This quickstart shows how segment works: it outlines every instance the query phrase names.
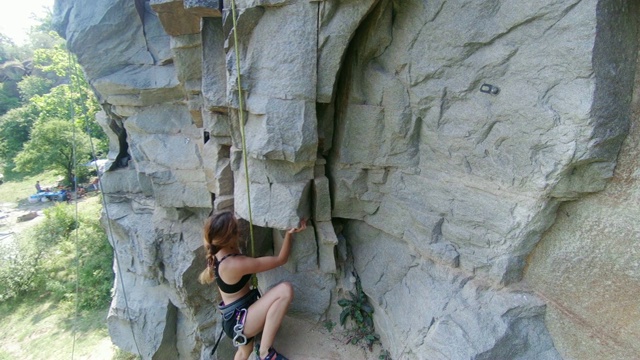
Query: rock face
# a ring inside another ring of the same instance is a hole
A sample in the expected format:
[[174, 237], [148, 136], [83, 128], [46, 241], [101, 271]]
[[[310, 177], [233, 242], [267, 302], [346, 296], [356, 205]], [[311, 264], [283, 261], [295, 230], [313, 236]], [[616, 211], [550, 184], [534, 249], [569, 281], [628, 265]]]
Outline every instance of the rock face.
[[[250, 203], [258, 256], [278, 249], [282, 229], [296, 225], [299, 218], [312, 218], [311, 227], [297, 238], [289, 264], [259, 277], [263, 290], [283, 279], [293, 282], [296, 294], [291, 313], [308, 319], [331, 319], [356, 273], [374, 308], [374, 322], [383, 344], [394, 359], [604, 359], [613, 347], [617, 358], [640, 358], [635, 342], [640, 315], [633, 306], [638, 286], [626, 288], [628, 310], [613, 306], [597, 323], [615, 321], [600, 329], [582, 325], [598, 304], [612, 301], [610, 293], [589, 291], [602, 278], [580, 269], [577, 247], [601, 249], [598, 226], [588, 227], [592, 193], [603, 190], [613, 173], [620, 148], [629, 130], [639, 39], [640, 4], [631, 0], [535, 1], [491, 0], [323, 0], [236, 0], [237, 20], [234, 30], [230, 1], [192, 0], [95, 0], [90, 5], [80, 0], [56, 0], [55, 23], [82, 65], [103, 106], [99, 121], [111, 139], [110, 166], [102, 181], [107, 204], [103, 215], [116, 255], [116, 290], [108, 320], [113, 343], [146, 359], [207, 359], [218, 330], [214, 290], [196, 283], [197, 274], [205, 267], [201, 225], [211, 210], [231, 209], [248, 221]], [[608, 264], [635, 283], [640, 273], [634, 257], [593, 250], [588, 263]], [[593, 344], [595, 351], [580, 351], [595, 329], [605, 331], [604, 339], [619, 339], [617, 329], [626, 323], [624, 340]], [[618, 239], [617, 252], [631, 245], [635, 228], [624, 233], [609, 229], [608, 238]], [[601, 219], [611, 214], [620, 226], [638, 210], [608, 212], [603, 205]], [[617, 186], [631, 195], [635, 182], [618, 181]], [[584, 214], [575, 222], [563, 219], [565, 211]], [[584, 286], [565, 289], [585, 272]], [[566, 317], [567, 302], [580, 317]], [[232, 349], [224, 348], [217, 356], [228, 359]], [[242, 132], [246, 141], [246, 168], [242, 152]]]
[[[636, 340], [640, 335], [640, 310], [638, 303], [640, 268], [638, 257], [640, 246], [637, 240], [640, 229], [636, 220], [640, 213], [640, 209], [636, 200], [640, 185], [638, 175], [640, 152], [640, 73], [640, 68], [636, 68], [636, 82], [633, 101], [631, 128], [621, 150], [613, 178], [602, 192], [584, 197], [577, 201], [564, 204], [559, 208], [556, 221], [543, 238], [530, 257], [525, 279], [547, 302], [547, 324], [557, 346], [566, 359], [636, 359], [640, 351]], [[588, 342], [581, 341], [587, 336], [592, 340]]]

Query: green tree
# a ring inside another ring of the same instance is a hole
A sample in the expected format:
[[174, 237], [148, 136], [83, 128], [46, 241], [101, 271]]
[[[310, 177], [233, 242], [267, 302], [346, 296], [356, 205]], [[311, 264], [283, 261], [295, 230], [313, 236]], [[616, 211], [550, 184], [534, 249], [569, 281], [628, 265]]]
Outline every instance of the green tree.
[[[73, 57], [66, 51], [64, 42], [58, 35], [51, 31], [51, 17], [49, 12], [37, 27], [32, 27], [30, 35], [32, 41], [28, 51], [32, 56], [32, 62], [9, 61], [0, 65], [0, 81], [3, 77], [11, 80], [11, 91], [0, 91], [0, 115], [9, 110], [18, 106], [16, 98], [19, 94], [23, 105], [0, 117], [0, 161], [4, 168], [3, 172], [10, 175], [31, 174], [47, 169], [56, 169], [70, 181], [74, 161], [64, 149], [71, 149], [72, 142], [77, 141], [76, 176], [88, 169], [77, 165], [88, 161], [87, 154], [106, 152], [107, 141], [106, 136], [95, 120], [95, 115], [100, 108], [92, 89], [85, 79], [83, 71]], [[89, 137], [97, 139], [88, 148], [81, 142]], [[68, 142], [70, 129], [76, 132], [76, 139]], [[50, 131], [52, 126], [48, 122], [54, 122], [58, 131]], [[2, 40], [0, 36], [0, 50], [2, 50]], [[41, 129], [49, 129], [44, 134]], [[5, 49], [13, 49], [7, 45]], [[61, 125], [66, 120], [67, 125]]]
[[0, 83], [0, 116], [6, 113], [10, 110], [19, 106], [20, 104], [20, 99], [9, 89], [7, 87], [4, 83]]
[[[19, 107], [21, 103], [17, 84], [27, 75], [31, 75], [33, 68], [30, 64], [31, 60], [36, 49], [52, 49], [56, 47], [62, 47], [65, 41], [57, 35], [53, 30], [51, 9], [47, 9], [47, 11], [43, 17], [36, 19], [38, 24], [30, 28], [28, 43], [20, 46], [15, 44], [8, 36], [0, 33], [0, 115], [4, 114], [10, 109]], [[34, 74], [39, 78], [47, 79], [54, 82], [56, 86], [61, 83], [49, 78], [49, 74], [36, 70]], [[38, 92], [38, 94], [43, 94], [43, 92]], [[23, 104], [27, 101], [23, 99]]]
[[[36, 76], [25, 77], [19, 85], [24, 100], [30, 100], [21, 110], [15, 109], [10, 116], [0, 117], [0, 155], [4, 161], [5, 173], [10, 175], [20, 171], [29, 174], [47, 169], [56, 168], [70, 181], [73, 164], [63, 157], [54, 162], [41, 163], [37, 160], [43, 157], [34, 157], [34, 151], [41, 153], [49, 153], [45, 145], [49, 143], [36, 139], [36, 129], [46, 127], [49, 121], [66, 121], [73, 124], [78, 134], [77, 141], [81, 138], [80, 133], [89, 134], [96, 140], [86, 149], [82, 143], [78, 145], [79, 152], [76, 165], [85, 162], [84, 153], [101, 153], [106, 151], [106, 136], [94, 119], [96, 113], [100, 108], [78, 64], [60, 46], [53, 49], [38, 49], [34, 54], [34, 66], [44, 74], [54, 74], [57, 79], [69, 79], [70, 82], [53, 87], [44, 94], [38, 94], [46, 91], [50, 83], [44, 78]], [[57, 141], [47, 138], [51, 144], [65, 143], [63, 138]], [[88, 169], [81, 168], [77, 170], [79, 176]], [[18, 159], [29, 159], [19, 163]], [[26, 146], [27, 141], [33, 144]], [[22, 150], [26, 154], [19, 154]]]
[[17, 171], [31, 174], [38, 173], [48, 170], [52, 170], [61, 175], [70, 183], [73, 178], [74, 170], [85, 171], [84, 167], [76, 167], [75, 164], [82, 164], [90, 161], [92, 153], [88, 135], [80, 130], [75, 123], [65, 120], [58, 119], [44, 120], [40, 119], [35, 123], [31, 133], [31, 138], [25, 145], [22, 151], [17, 156], [15, 162]]
[[52, 88], [54, 84], [54, 81], [50, 79], [42, 77], [29, 75], [25, 77], [17, 84], [20, 95], [22, 101], [27, 102], [37, 95], [43, 95], [49, 92]]
[[106, 137], [101, 129], [94, 119], [96, 113], [100, 110], [100, 106], [96, 99], [92, 89], [84, 77], [84, 74], [81, 67], [69, 53], [64, 48], [62, 44], [51, 49], [39, 49], [35, 51], [33, 60], [36, 68], [47, 74], [54, 74], [60, 78], [68, 79], [68, 87], [65, 99], [73, 105], [69, 118], [73, 117], [84, 130], [101, 139], [106, 139]]
[[14, 170], [15, 166], [15, 159], [18, 153], [22, 151], [24, 145], [29, 139], [31, 129], [38, 117], [39, 111], [35, 105], [30, 105], [13, 109], [0, 117], [0, 157], [4, 162], [4, 168], [3, 173], [9, 179], [13, 178], [16, 174]]

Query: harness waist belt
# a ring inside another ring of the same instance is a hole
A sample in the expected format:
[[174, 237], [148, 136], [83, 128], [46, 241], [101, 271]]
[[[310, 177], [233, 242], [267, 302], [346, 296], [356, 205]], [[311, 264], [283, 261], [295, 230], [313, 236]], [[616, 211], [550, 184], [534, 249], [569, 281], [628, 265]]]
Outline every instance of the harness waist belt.
[[231, 317], [238, 309], [248, 308], [256, 299], [260, 297], [259, 291], [256, 289], [252, 289], [245, 295], [239, 299], [234, 301], [229, 304], [225, 304], [222, 302], [218, 305], [218, 309], [222, 314], [223, 318], [227, 319]]

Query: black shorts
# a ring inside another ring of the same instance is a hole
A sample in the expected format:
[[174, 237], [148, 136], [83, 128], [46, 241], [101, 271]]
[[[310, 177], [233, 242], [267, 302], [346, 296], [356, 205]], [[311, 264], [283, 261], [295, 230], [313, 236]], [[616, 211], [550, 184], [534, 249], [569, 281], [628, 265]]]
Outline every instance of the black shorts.
[[[253, 289], [241, 298], [227, 305], [217, 305], [222, 314], [222, 327], [225, 334], [232, 339], [233, 339], [235, 335], [234, 328], [237, 323], [237, 318], [238, 312], [242, 309], [248, 309], [251, 305], [257, 301], [260, 296], [258, 289]], [[247, 343], [251, 341], [254, 338], [247, 338]]]

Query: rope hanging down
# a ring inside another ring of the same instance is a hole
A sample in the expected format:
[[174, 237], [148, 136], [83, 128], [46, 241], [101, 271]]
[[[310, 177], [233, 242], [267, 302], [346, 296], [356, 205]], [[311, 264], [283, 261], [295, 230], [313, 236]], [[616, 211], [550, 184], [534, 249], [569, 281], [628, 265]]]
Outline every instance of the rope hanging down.
[[[255, 258], [254, 234], [253, 227], [251, 203], [250, 182], [248, 168], [246, 143], [243, 98], [241, 82], [241, 75], [239, 49], [238, 43], [236, 17], [236, 11], [235, 0], [232, 0], [231, 3], [233, 30], [234, 47], [236, 60], [237, 83], [238, 93], [239, 121], [241, 136], [242, 149], [247, 197], [247, 203], [250, 227], [251, 252], [251, 256]], [[254, 287], [257, 287], [257, 278], [254, 273], [253, 278], [253, 283]]]
[[[249, 222], [250, 241], [251, 247], [251, 256], [255, 258], [255, 245], [251, 204], [250, 181], [248, 167], [245, 130], [243, 96], [242, 92], [241, 77], [240, 61], [238, 41], [236, 27], [236, 11], [235, 0], [231, 0], [231, 10], [233, 29], [234, 50], [236, 61], [237, 85], [238, 91], [238, 114], [241, 137], [241, 142], [244, 168], [247, 199], [247, 203]], [[223, 334], [222, 329], [211, 351], [211, 357], [215, 353]], [[252, 284], [255, 289], [258, 285], [256, 274], [252, 274]]]
[[[75, 299], [75, 315], [74, 313], [75, 323], [73, 329], [71, 359], [73, 360], [75, 352], [76, 338], [77, 333], [76, 329], [79, 318], [79, 297], [80, 293], [79, 288], [79, 276], [80, 270], [78, 232], [79, 227], [78, 224], [79, 217], [78, 212], [78, 197], [76, 195], [74, 203], [75, 207], [75, 227], [74, 234], [75, 256], [75, 290], [76, 294]], [[75, 177], [77, 170], [76, 147], [76, 129], [73, 125], [72, 148], [72, 162], [74, 178], [73, 181], [73, 191], [77, 195], [77, 183]], [[69, 69], [70, 90], [73, 91], [73, 81], [71, 77], [71, 70], [72, 62], [70, 53], [68, 53]], [[71, 119], [72, 123], [75, 119], [75, 109], [73, 105], [73, 99], [69, 103]]]
[[[127, 296], [121, 269], [119, 256], [114, 245], [114, 251], [115, 259], [125, 306], [125, 314], [127, 318], [136, 350], [138, 354], [142, 354], [137, 342], [130, 314], [130, 309]], [[82, 98], [77, 82], [80, 77], [76, 63], [72, 59], [71, 53], [67, 50], [68, 58], [70, 89], [72, 93], [79, 94], [83, 114], [87, 113], [86, 105]], [[105, 212], [108, 233], [108, 237], [113, 240], [114, 238], [108, 209], [102, 186], [102, 174], [100, 173], [98, 165], [94, 162], [95, 168], [98, 178], [98, 185], [99, 191], [103, 194], [102, 199], [102, 205]], [[79, 298], [79, 287], [78, 283], [79, 265], [79, 252], [76, 234], [76, 316], [76, 320], [78, 319], [79, 307], [77, 303]], [[75, 176], [77, 173], [75, 158], [75, 125], [74, 128], [73, 146], [74, 156], [74, 189], [76, 196], [76, 224], [78, 220], [78, 211], [77, 180]], [[88, 122], [86, 122], [86, 131], [88, 135], [91, 149], [92, 158], [97, 159], [90, 128]], [[75, 326], [74, 328], [72, 351], [72, 360], [75, 347], [76, 337]], [[75, 110], [73, 106], [73, 101], [70, 101], [72, 121], [75, 119]], [[75, 75], [75, 81], [73, 80], [72, 75]]]
[[[234, 51], [235, 51], [236, 63], [239, 111], [239, 122], [240, 128], [243, 159], [247, 197], [247, 205], [248, 211], [251, 248], [251, 256], [255, 257], [255, 245], [251, 204], [250, 180], [248, 168], [244, 113], [243, 96], [242, 92], [240, 62], [238, 40], [237, 34], [236, 11], [235, 1], [233, 0], [231, 2], [233, 29]], [[131, 328], [132, 338], [138, 353], [141, 354], [136, 338], [129, 314], [129, 307], [121, 268], [118, 253], [114, 248], [114, 252], [116, 259], [116, 263], [124, 301], [129, 324]], [[104, 211], [107, 219], [110, 219], [105, 197], [102, 197]], [[110, 238], [114, 239], [110, 221], [106, 221]], [[91, 137], [89, 135], [93, 159], [95, 157], [95, 149]], [[102, 185], [101, 176], [98, 171], [99, 180], [98, 185], [102, 193]], [[69, 68], [76, 69], [72, 65], [71, 56], [69, 52]], [[253, 285], [257, 288], [257, 279], [254, 273], [253, 278]], [[79, 295], [79, 288], [76, 286], [76, 299]], [[75, 346], [75, 332], [73, 341]], [[73, 88], [73, 81], [70, 82]], [[79, 263], [78, 258], [75, 262]]]

